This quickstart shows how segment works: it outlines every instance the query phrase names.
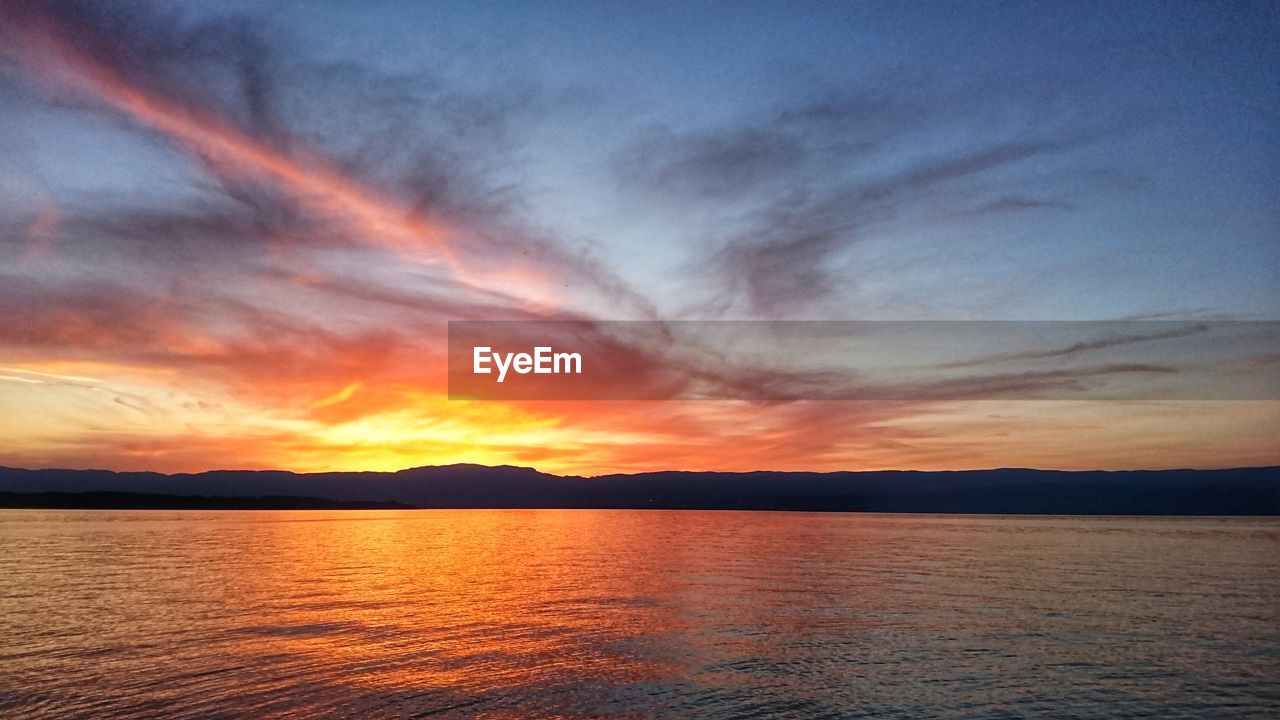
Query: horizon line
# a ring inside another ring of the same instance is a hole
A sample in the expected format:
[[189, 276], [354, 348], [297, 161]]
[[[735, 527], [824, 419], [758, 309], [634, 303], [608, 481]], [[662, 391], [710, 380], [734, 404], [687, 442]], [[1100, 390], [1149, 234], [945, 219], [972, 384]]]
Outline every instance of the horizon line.
[[959, 468], [941, 469], [895, 468], [852, 470], [781, 470], [764, 468], [748, 470], [695, 470], [671, 468], [630, 472], [608, 472], [591, 475], [563, 474], [543, 470], [530, 466], [508, 464], [488, 465], [480, 463], [459, 462], [436, 465], [416, 465], [393, 470], [320, 470], [302, 471], [279, 468], [213, 468], [195, 471], [164, 472], [157, 470], [119, 470], [97, 467], [45, 467], [35, 468], [0, 465], [0, 470], [32, 472], [102, 472], [118, 474], [150, 474], [168, 477], [220, 473], [283, 473], [300, 476], [342, 474], [370, 474], [391, 475], [418, 470], [444, 469], [466, 467], [493, 470], [507, 469], [532, 471], [538, 474], [562, 478], [595, 479], [605, 477], [627, 477], [669, 473], [693, 474], [746, 475], [763, 473], [821, 475], [895, 473], [912, 473], [945, 474], [952, 473], [1029, 472], [1070, 474], [1095, 473], [1216, 472], [1254, 470], [1280, 470], [1280, 464], [1206, 467], [1140, 468], [1109, 469], [1105, 468], [1076, 469], [1043, 468], [1020, 466], [1006, 466], [982, 468]]

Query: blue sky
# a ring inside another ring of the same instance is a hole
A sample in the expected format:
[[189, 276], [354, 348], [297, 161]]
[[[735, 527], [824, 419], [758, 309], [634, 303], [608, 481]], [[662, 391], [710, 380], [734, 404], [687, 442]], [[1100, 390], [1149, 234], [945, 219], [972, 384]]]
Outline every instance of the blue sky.
[[[936, 5], [892, 3], [528, 4], [480, 8], [473, 3], [408, 3], [358, 9], [299, 3], [278, 5], [271, 17], [308, 37], [324, 57], [373, 59], [395, 72], [438, 67], [453, 81], [478, 87], [524, 87], [539, 97], [507, 172], [526, 195], [538, 224], [593, 243], [638, 283], [675, 298], [666, 312], [697, 315], [698, 248], [718, 241], [780, 194], [806, 191], [814, 172], [870, 178], [921, 163], [1021, 140], [1052, 141], [1078, 133], [1098, 134], [1079, 146], [1020, 161], [949, 184], [943, 194], [974, 194], [955, 210], [1018, 196], [1062, 204], [985, 216], [927, 218], [922, 198], [825, 257], [843, 287], [861, 287], [836, 303], [778, 309], [785, 317], [884, 316], [1107, 318], [1163, 312], [1273, 317], [1280, 285], [1280, 102], [1278, 22], [1274, 4], [1177, 3], [959, 4], [940, 10]], [[758, 169], [777, 174], [766, 197], [710, 197], [675, 203], [627, 180], [626, 163], [635, 153], [672, 151], [655, 140], [759, 129], [778, 116], [836, 96], [854, 103], [863, 95], [928, 115], [906, 137], [890, 138], [895, 117], [866, 129], [852, 140], [888, 143], [881, 151], [841, 155], [819, 145], [805, 164]]]
[[[1273, 318], [1280, 294], [1280, 147], [1277, 12], [1273, 3], [1028, 4], [778, 3], [502, 3], [305, 3], [207, 5], [210, 17], [242, 13], [273, 28], [296, 61], [334, 67], [358, 65], [389, 83], [429, 78], [476, 103], [498, 96], [501, 143], [482, 162], [490, 183], [505, 187], [532, 226], [586, 247], [659, 302], [665, 317], [940, 317], [1100, 319], [1164, 313]], [[103, 119], [22, 105], [8, 108], [6, 143], [19, 146], [49, 192], [88, 202], [122, 186], [138, 194], [181, 194], [190, 159], [157, 150], [154, 141]], [[752, 290], [705, 272], [718, 248], [764, 232], [781, 213], [826, 215], [823, 229], [845, 234], [811, 259], [833, 291], [816, 298], [726, 298]], [[946, 181], [864, 218], [857, 206], [857, 188], [918, 167], [1025, 142], [1070, 144]], [[752, 140], [787, 146], [726, 171], [743, 175], [714, 179], [692, 177]], [[848, 115], [827, 123], [780, 123], [784, 116], [844, 102]], [[435, 132], [425, 117], [406, 131]]]

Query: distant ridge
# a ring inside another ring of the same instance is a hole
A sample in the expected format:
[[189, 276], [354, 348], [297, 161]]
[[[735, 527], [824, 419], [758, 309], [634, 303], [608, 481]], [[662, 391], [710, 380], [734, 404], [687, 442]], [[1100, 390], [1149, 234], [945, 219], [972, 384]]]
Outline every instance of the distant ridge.
[[621, 508], [789, 510], [950, 513], [1168, 515], [1280, 515], [1280, 467], [1209, 470], [1057, 471], [1013, 468], [955, 471], [785, 472], [762, 471], [738, 473], [673, 471], [581, 477], [553, 475], [522, 467], [462, 464], [413, 468], [394, 472], [335, 472], [302, 474], [285, 471], [214, 471], [192, 474], [51, 469], [33, 470], [0, 467], [0, 493], [72, 493], [105, 492], [217, 498], [279, 496], [341, 502], [400, 503], [429, 508]]
[[351, 501], [309, 497], [281, 496], [219, 496], [162, 494], [110, 491], [90, 491], [86, 492], [44, 492], [22, 493], [0, 492], [0, 508], [93, 509], [239, 510], [358, 509], [414, 509], [412, 505], [397, 502]]

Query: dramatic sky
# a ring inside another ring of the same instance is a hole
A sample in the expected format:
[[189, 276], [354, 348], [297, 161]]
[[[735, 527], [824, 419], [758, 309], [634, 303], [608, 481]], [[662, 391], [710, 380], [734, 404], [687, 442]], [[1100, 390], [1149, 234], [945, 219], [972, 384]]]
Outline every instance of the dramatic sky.
[[979, 388], [944, 400], [531, 402], [449, 400], [444, 379], [446, 321], [509, 319], [959, 320], [1280, 319], [1280, 7], [1275, 2], [1063, 3], [775, 3], [63, 2], [0, 0], [0, 465], [188, 471], [213, 468], [384, 469], [467, 461], [580, 473], [658, 469], [791, 469], [1224, 466], [1280, 463], [1280, 402], [991, 400]]

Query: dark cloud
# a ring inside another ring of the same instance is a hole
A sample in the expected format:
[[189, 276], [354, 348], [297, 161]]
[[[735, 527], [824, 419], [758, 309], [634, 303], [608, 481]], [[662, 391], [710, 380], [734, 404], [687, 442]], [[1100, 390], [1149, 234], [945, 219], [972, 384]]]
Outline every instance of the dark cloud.
[[782, 132], [772, 132], [759, 128], [738, 128], [679, 137], [668, 132], [650, 139], [621, 158], [618, 163], [625, 179], [645, 181], [672, 193], [691, 193], [700, 197], [721, 198], [740, 195], [780, 175], [802, 167], [809, 151], [801, 137]]
[[967, 211], [970, 215], [998, 215], [1028, 211], [1044, 210], [1051, 211], [1067, 211], [1077, 209], [1077, 204], [1060, 200], [1029, 197], [1017, 195], [1008, 195], [984, 203]]
[[[986, 81], [948, 86], [927, 78], [898, 73], [844, 85], [712, 127], [654, 130], [618, 159], [617, 168], [625, 190], [660, 194], [719, 217], [721, 230], [702, 240], [708, 249], [695, 267], [705, 277], [708, 263], [719, 281], [707, 309], [735, 308], [755, 316], [784, 317], [838, 301], [860, 278], [836, 267], [844, 252], [864, 239], [890, 228], [935, 217], [958, 221], [966, 217], [1074, 209], [1080, 199], [1061, 196], [1051, 179], [1079, 173], [1062, 162], [1072, 153], [1109, 138], [1126, 125], [1120, 117], [1081, 118], [1059, 108], [1059, 98], [1079, 90], [1080, 78], [1011, 73], [1003, 82]], [[1033, 164], [1057, 168], [1043, 176], [1029, 179], [1024, 169]]]
[[[628, 189], [654, 189], [678, 198], [690, 196], [716, 200], [737, 198], [755, 191], [777, 192], [800, 180], [817, 181], [841, 170], [840, 165], [885, 147], [886, 143], [919, 129], [928, 120], [918, 99], [893, 88], [923, 79], [908, 78], [899, 72], [853, 87], [846, 87], [804, 97], [790, 105], [766, 110], [755, 116], [710, 127], [679, 131], [668, 128], [654, 128], [616, 159], [618, 171]], [[952, 97], [952, 106], [967, 103], [973, 98]]]
[[1113, 389], [1101, 387], [1091, 382], [1117, 376], [1140, 375], [1175, 375], [1180, 372], [1177, 367], [1150, 363], [1118, 363], [1053, 370], [999, 373], [900, 385], [875, 387], [836, 397], [852, 400], [858, 398], [936, 401], [965, 401], [1003, 399], [1097, 399], [1115, 396], [1117, 392], [1122, 396], [1133, 391], [1127, 388]]
[[[835, 275], [827, 264], [843, 250], [860, 240], [874, 225], [889, 222], [911, 210], [925, 209], [940, 198], [937, 190], [966, 179], [981, 179], [1031, 159], [1058, 154], [1092, 141], [1093, 136], [1083, 135], [1072, 139], [1015, 141], [923, 160], [902, 171], [867, 180], [837, 182], [794, 199], [776, 201], [756, 217], [753, 228], [724, 238], [717, 254], [729, 291], [743, 294], [753, 314], [782, 315], [799, 310], [829, 296], [840, 283], [853, 280]], [[986, 207], [1007, 211], [1033, 209], [1025, 204], [1016, 208], [1003, 197], [989, 201]], [[1066, 203], [1049, 199], [1034, 207], [1043, 207], [1043, 203]]]
[[408, 222], [410, 236], [427, 220], [447, 234], [456, 262], [469, 269], [464, 285], [511, 265], [546, 276], [548, 283], [609, 299], [620, 311], [652, 316], [651, 304], [593, 256], [588, 246], [551, 236], [526, 218], [519, 192], [501, 179], [510, 171], [520, 138], [514, 129], [538, 115], [542, 102], [536, 85], [514, 81], [504, 86], [465, 91], [446, 77], [425, 71], [397, 76], [354, 63], [324, 65], [306, 61], [291, 48], [286, 30], [254, 16], [226, 15], [201, 20], [183, 9], [162, 9], [144, 2], [100, 4], [59, 0], [9, 2], [0, 25], [0, 40], [10, 45], [7, 78], [69, 107], [101, 113], [147, 133], [181, 153], [196, 156], [206, 172], [192, 180], [201, 197], [151, 208], [122, 198], [106, 207], [61, 207], [65, 227], [104, 243], [155, 242], [149, 264], [155, 272], [172, 246], [185, 247], [207, 259], [222, 251], [243, 258], [249, 247], [288, 244], [297, 249], [368, 245], [369, 229], [336, 224], [319, 201], [289, 178], [316, 178], [365, 204], [377, 204], [381, 222]]
[[1043, 350], [1013, 353], [1003, 353], [967, 361], [937, 365], [941, 368], [957, 368], [978, 366], [996, 363], [1030, 360], [1043, 360], [1069, 357], [1092, 351], [1155, 341], [1182, 338], [1209, 332], [1211, 327], [1205, 323], [1188, 324], [1181, 322], [1170, 322], [1170, 329], [1144, 333], [1112, 334], [1095, 340], [1078, 342], [1063, 346]]
[[1129, 387], [1111, 386], [1099, 383], [1110, 378], [1135, 375], [1177, 375], [1181, 371], [1175, 366], [1150, 363], [1115, 363], [1053, 370], [994, 373], [951, 378], [927, 377], [901, 382], [864, 376], [854, 371], [834, 370], [825, 372], [772, 370], [746, 368], [709, 370], [707, 377], [710, 397], [762, 401], [847, 401], [948, 402], [989, 400], [1064, 399], [1093, 399], [1123, 397], [1141, 397], [1142, 393]]

